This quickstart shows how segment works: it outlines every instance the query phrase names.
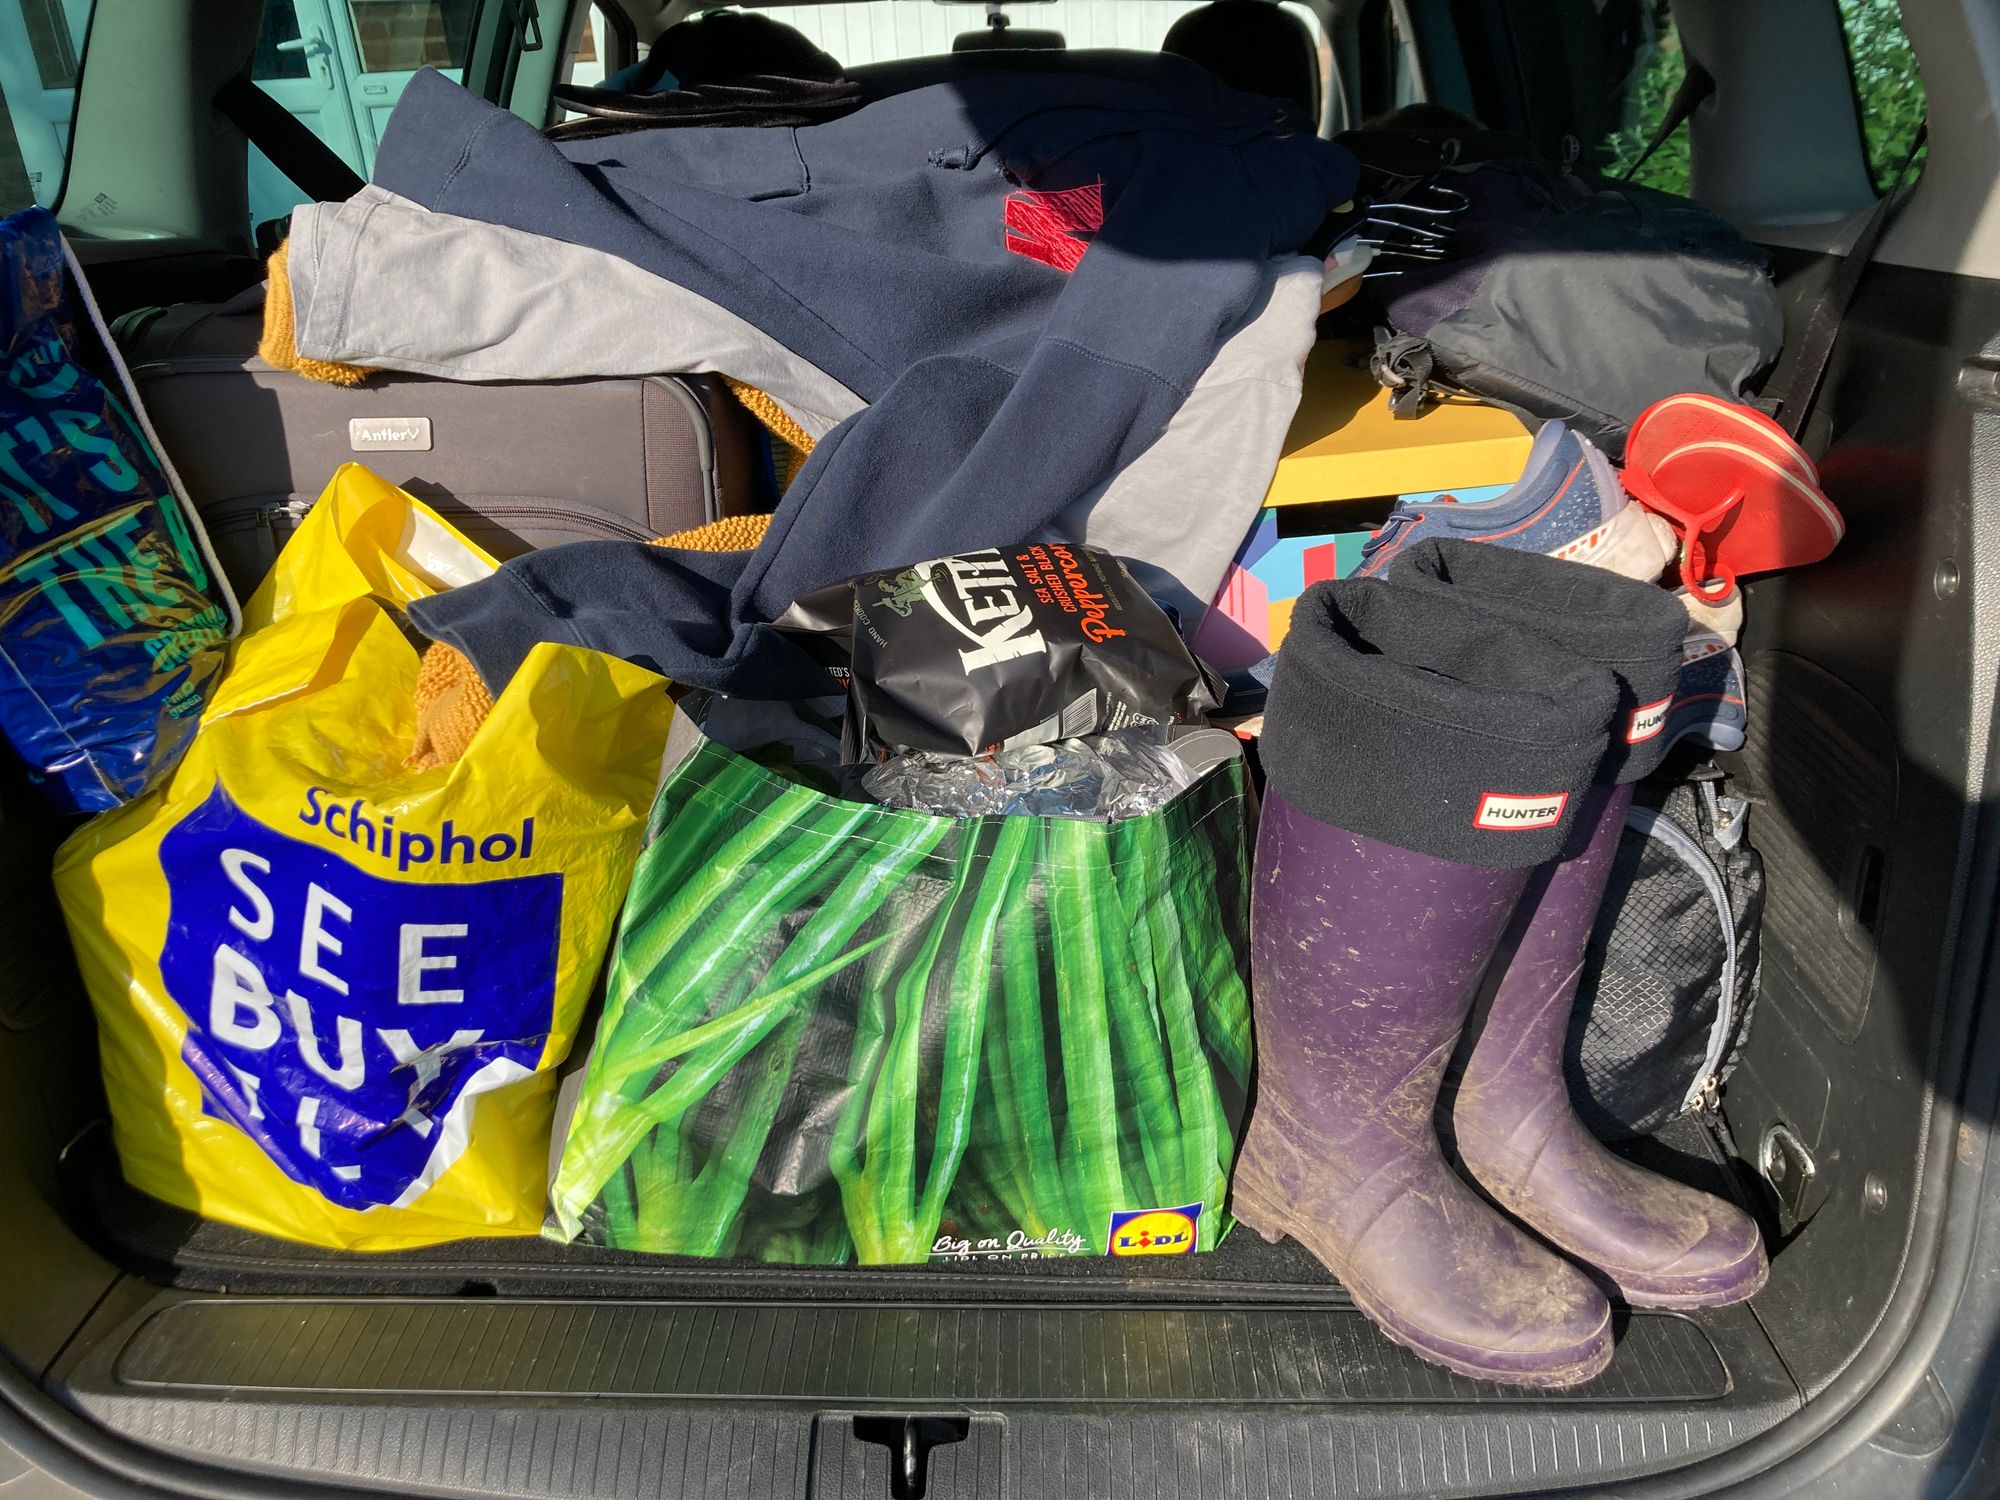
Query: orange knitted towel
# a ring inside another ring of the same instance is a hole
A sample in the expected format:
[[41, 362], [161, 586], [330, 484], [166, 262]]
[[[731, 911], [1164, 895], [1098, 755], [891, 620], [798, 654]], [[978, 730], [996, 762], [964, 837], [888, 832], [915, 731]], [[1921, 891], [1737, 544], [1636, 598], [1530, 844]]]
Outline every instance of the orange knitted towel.
[[408, 769], [418, 771], [453, 764], [463, 755], [493, 707], [494, 700], [468, 658], [445, 642], [435, 642], [424, 652], [414, 693], [417, 728], [413, 747], [405, 762]]
[[654, 545], [679, 549], [718, 553], [753, 550], [760, 545], [771, 521], [771, 515], [759, 513], [727, 517], [711, 523], [663, 536], [655, 540]]
[[263, 328], [257, 354], [275, 368], [291, 371], [310, 379], [341, 386], [359, 386], [373, 371], [363, 366], [301, 357], [297, 350], [295, 314], [288, 274], [288, 241], [273, 253], [268, 263]]
[[725, 376], [725, 383], [741, 404], [753, 414], [787, 451], [774, 455], [778, 488], [781, 492], [787, 488], [814, 448], [815, 440], [766, 391]]

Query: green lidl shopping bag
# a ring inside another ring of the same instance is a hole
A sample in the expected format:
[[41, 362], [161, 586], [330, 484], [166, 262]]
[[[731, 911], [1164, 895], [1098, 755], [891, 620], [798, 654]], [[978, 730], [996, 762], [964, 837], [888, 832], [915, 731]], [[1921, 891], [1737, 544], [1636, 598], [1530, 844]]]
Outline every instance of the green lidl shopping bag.
[[1191, 1253], [1217, 1245], [1249, 1073], [1247, 772], [1239, 755], [1211, 768], [1159, 812], [1110, 823], [1042, 817], [947, 818], [831, 798], [705, 740], [662, 787], [621, 922], [602, 1021], [568, 1121], [551, 1193], [557, 1229], [568, 1238], [634, 1250], [799, 1263], [916, 1263], [942, 1259]]

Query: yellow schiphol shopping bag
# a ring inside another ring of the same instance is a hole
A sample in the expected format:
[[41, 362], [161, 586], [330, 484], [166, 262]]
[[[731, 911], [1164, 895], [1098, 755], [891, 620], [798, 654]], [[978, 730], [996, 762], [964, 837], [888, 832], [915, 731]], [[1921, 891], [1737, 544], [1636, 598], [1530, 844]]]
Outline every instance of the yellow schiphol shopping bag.
[[543, 1218], [553, 1071], [570, 1046], [627, 889], [673, 712], [662, 677], [602, 654], [550, 643], [535, 647], [454, 765], [409, 770], [419, 655], [401, 616], [410, 601], [487, 576], [496, 564], [429, 509], [356, 464], [337, 472], [245, 610], [244, 629], [185, 759], [161, 787], [84, 825], [59, 851], [55, 879], [98, 1024], [116, 1142], [127, 1180], [153, 1196], [243, 1228], [333, 1248], [388, 1251], [473, 1235], [536, 1233]]

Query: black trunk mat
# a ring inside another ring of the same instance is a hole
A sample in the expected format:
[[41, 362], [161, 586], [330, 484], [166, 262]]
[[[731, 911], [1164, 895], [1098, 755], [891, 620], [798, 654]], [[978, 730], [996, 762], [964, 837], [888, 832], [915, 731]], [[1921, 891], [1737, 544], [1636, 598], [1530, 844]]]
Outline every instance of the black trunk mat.
[[[330, 1252], [203, 1220], [127, 1186], [103, 1130], [77, 1141], [66, 1157], [74, 1218], [110, 1259], [146, 1279], [179, 1289], [287, 1294], [568, 1296], [715, 1299], [901, 1300], [1022, 1299], [1043, 1302], [1108, 1301], [1348, 1303], [1344, 1289], [1302, 1246], [1288, 1238], [1273, 1246], [1239, 1226], [1214, 1253], [1183, 1257], [994, 1260], [899, 1267], [812, 1267], [641, 1254], [527, 1237], [462, 1241], [410, 1251], [369, 1254]], [[1679, 1120], [1658, 1137], [1619, 1148], [1648, 1167], [1727, 1197], [1730, 1189], [1703, 1127]]]
[[[1254, 1403], [1541, 1401], [1550, 1393], [1467, 1379], [1427, 1364], [1385, 1339], [1353, 1307], [1044, 1306], [1024, 1303], [906, 1306], [859, 1303], [495, 1301], [442, 1298], [341, 1299], [195, 1298], [160, 1310], [140, 1327], [115, 1361], [117, 1383], [134, 1389], [327, 1396], [647, 1397], [815, 1402], [1143, 1402]], [[1730, 1376], [1713, 1342], [1693, 1320], [1670, 1314], [1633, 1314], [1624, 1325], [1614, 1366], [1566, 1398], [1621, 1403], [1714, 1401], [1730, 1392]]]
[[[159, 1291], [135, 1314], [108, 1309], [104, 1325], [76, 1341], [52, 1378], [73, 1406], [131, 1439], [188, 1458], [272, 1476], [274, 1498], [316, 1483], [464, 1497], [514, 1495], [530, 1500], [641, 1500], [663, 1494], [854, 1497], [923, 1493], [936, 1500], [1052, 1495], [1333, 1496], [1386, 1500], [1530, 1493], [1636, 1478], [1729, 1448], [1796, 1411], [1799, 1398], [1744, 1308], [1693, 1318], [1645, 1312], [1622, 1320], [1612, 1367], [1579, 1389], [1543, 1393], [1466, 1380], [1428, 1365], [1379, 1335], [1351, 1305], [1044, 1305], [1031, 1300], [938, 1303], [213, 1297]], [[928, 1488], [894, 1484], [888, 1444], [920, 1425], [928, 1430]]]
[[1014, 1296], [1057, 1302], [1134, 1298], [1182, 1301], [1347, 1301], [1339, 1283], [1295, 1240], [1271, 1245], [1239, 1226], [1215, 1253], [1134, 1261], [1097, 1257], [969, 1262], [899, 1267], [813, 1267], [642, 1254], [526, 1237], [462, 1241], [410, 1251], [365, 1254], [329, 1252], [202, 1220], [125, 1185], [109, 1153], [100, 1151], [77, 1185], [85, 1195], [81, 1217], [102, 1249], [116, 1262], [151, 1281], [187, 1290], [306, 1294], [340, 1291], [356, 1294], [736, 1298], [794, 1296], [815, 1300]]

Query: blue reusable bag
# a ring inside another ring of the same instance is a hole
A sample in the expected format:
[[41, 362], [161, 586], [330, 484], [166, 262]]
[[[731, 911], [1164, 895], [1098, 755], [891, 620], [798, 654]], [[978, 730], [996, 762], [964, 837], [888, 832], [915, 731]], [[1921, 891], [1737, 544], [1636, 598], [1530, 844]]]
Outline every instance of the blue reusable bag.
[[[128, 377], [50, 213], [32, 207], [0, 221], [0, 601], [0, 733], [54, 802], [66, 811], [103, 812], [134, 797], [180, 758], [223, 666], [222, 644], [238, 629], [237, 605], [133, 398]], [[92, 373], [92, 364], [110, 370], [123, 392]]]

